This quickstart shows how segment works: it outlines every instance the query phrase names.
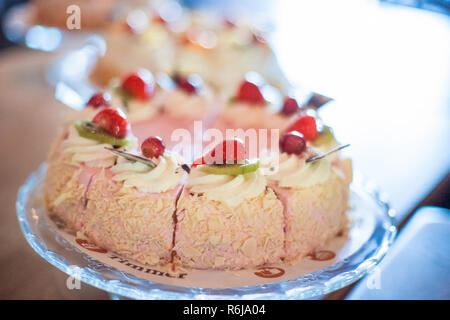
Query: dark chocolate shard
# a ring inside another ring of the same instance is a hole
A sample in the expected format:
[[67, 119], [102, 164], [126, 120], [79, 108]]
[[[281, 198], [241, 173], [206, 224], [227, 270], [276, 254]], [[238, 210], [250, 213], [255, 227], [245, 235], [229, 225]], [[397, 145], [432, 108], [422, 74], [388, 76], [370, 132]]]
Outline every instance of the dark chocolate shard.
[[317, 110], [318, 109], [329, 102], [333, 100], [333, 99], [323, 95], [316, 93], [312, 93], [312, 94], [305, 106], [307, 108], [312, 108]]
[[189, 174], [191, 170], [192, 169], [188, 166], [190, 165], [184, 164], [181, 166], [183, 170], [184, 170]]
[[114, 148], [105, 147], [105, 149], [109, 151], [118, 156], [120, 156], [130, 161], [139, 162], [147, 165], [152, 168], [155, 168], [157, 165], [151, 160], [150, 159], [135, 155], [124, 151], [113, 149]]
[[346, 145], [336, 147], [330, 150], [323, 153], [321, 153], [310, 158], [306, 159], [306, 163], [308, 163], [314, 161], [319, 160], [333, 153], [343, 149], [350, 146], [350, 144], [346, 144]]

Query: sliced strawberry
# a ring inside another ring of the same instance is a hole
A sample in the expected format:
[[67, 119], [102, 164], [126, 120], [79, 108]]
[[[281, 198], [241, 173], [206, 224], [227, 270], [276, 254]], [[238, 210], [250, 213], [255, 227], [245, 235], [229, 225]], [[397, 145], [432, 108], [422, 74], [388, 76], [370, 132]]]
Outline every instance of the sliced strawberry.
[[89, 106], [93, 108], [107, 107], [110, 105], [111, 97], [109, 94], [101, 92], [98, 92], [91, 97], [87, 103], [87, 106]]
[[148, 100], [153, 96], [154, 88], [153, 78], [150, 72], [146, 70], [141, 70], [137, 72], [132, 74], [131, 74], [124, 78], [121, 85], [124, 90], [129, 93], [135, 98], [143, 101]]
[[193, 166], [205, 164], [215, 164], [236, 163], [245, 160], [247, 155], [246, 150], [244, 144], [241, 139], [235, 137], [234, 139], [230, 140], [225, 140], [218, 144], [208, 153], [199, 159], [194, 161]]
[[120, 111], [116, 109], [112, 108], [105, 108], [100, 111], [94, 116], [93, 121], [96, 125], [104, 130], [111, 135], [117, 138], [125, 138], [127, 134], [129, 125], [125, 115]]
[[297, 131], [303, 134], [305, 140], [310, 141], [314, 140], [318, 135], [317, 125], [316, 122], [316, 118], [308, 115], [300, 115], [294, 122], [289, 125], [285, 132]]
[[284, 101], [282, 110], [280, 112], [284, 115], [289, 116], [296, 113], [296, 112], [300, 110], [297, 102], [296, 99], [290, 97], [286, 97]]
[[261, 92], [259, 87], [255, 84], [251, 82], [247, 81], [243, 81], [238, 88], [236, 95], [237, 100], [244, 101], [252, 104], [259, 105], [264, 105], [266, 102]]

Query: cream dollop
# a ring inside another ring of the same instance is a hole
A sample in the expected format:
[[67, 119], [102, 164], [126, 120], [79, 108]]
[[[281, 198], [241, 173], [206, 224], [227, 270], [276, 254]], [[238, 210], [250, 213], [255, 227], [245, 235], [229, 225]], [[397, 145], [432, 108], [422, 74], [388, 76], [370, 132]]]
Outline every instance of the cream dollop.
[[[68, 130], [68, 136], [62, 143], [62, 151], [63, 155], [69, 156], [73, 162], [83, 163], [87, 166], [92, 167], [108, 167], [114, 164], [116, 156], [104, 148], [107, 147], [111, 148], [111, 145], [102, 143], [97, 141], [81, 137], [73, 124]], [[130, 135], [128, 138], [131, 142], [127, 149], [133, 149], [137, 146], [137, 141], [135, 137]]]
[[152, 118], [158, 113], [161, 100], [157, 95], [153, 97], [147, 101], [143, 101], [136, 99], [132, 99], [125, 104], [122, 100], [116, 93], [112, 92], [111, 94], [112, 98], [111, 101], [111, 105], [115, 106], [119, 106], [124, 112], [127, 115], [127, 119], [131, 122], [135, 122], [144, 121]]
[[80, 120], [91, 120], [99, 110], [93, 108], [89, 106], [86, 106], [86, 107], [80, 110], [72, 110], [67, 113], [63, 121], [67, 125], [73, 124], [75, 121]]
[[299, 188], [306, 187], [310, 187], [328, 180], [331, 174], [331, 162], [326, 158], [307, 163], [305, 161], [306, 158], [294, 154], [280, 153], [278, 168], [275, 168], [275, 172], [267, 176], [267, 179], [277, 181], [279, 186], [284, 187], [295, 187]]
[[136, 187], [139, 191], [152, 193], [155, 192], [164, 192], [172, 189], [178, 186], [182, 181], [185, 175], [184, 171], [181, 167], [182, 163], [181, 157], [177, 154], [169, 151], [165, 151], [164, 155], [155, 160], [154, 160], [158, 165], [152, 169], [148, 165], [138, 162], [133, 162], [123, 159], [119, 159], [116, 165], [115, 165], [110, 169], [114, 174], [112, 179], [115, 181], [123, 181], [125, 186]]
[[168, 91], [166, 94], [164, 102], [164, 111], [168, 113], [173, 116], [178, 117], [184, 118], [199, 119], [203, 118], [206, 112], [210, 109], [212, 100], [209, 92], [207, 89], [203, 89], [197, 94], [191, 94], [187, 93], [180, 89], [174, 89], [176, 90]]
[[201, 193], [208, 199], [224, 202], [231, 207], [236, 207], [246, 199], [254, 198], [264, 192], [267, 184], [266, 179], [259, 168], [257, 171], [241, 175], [219, 175], [202, 172], [199, 168], [194, 168], [191, 173], [187, 182], [187, 186], [190, 190], [190, 192]]

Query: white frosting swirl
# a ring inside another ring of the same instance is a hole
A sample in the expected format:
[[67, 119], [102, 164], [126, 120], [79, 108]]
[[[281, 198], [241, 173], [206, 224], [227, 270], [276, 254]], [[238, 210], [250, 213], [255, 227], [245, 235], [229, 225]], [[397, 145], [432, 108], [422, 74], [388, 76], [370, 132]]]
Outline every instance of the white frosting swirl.
[[195, 119], [201, 119], [209, 109], [211, 105], [211, 98], [209, 93], [204, 89], [197, 94], [195, 93], [191, 94], [187, 93], [180, 89], [176, 89], [166, 93], [164, 104], [164, 110], [171, 115], [177, 117]]
[[95, 167], [104, 167], [113, 166], [116, 157], [109, 151], [104, 148], [112, 146], [108, 144], [102, 144], [97, 141], [81, 137], [73, 124], [68, 130], [68, 136], [62, 143], [62, 154], [70, 157], [73, 162], [85, 163], [86, 166]]
[[284, 187], [290, 187], [299, 188], [310, 187], [328, 180], [331, 174], [331, 164], [329, 160], [325, 158], [326, 159], [317, 160], [309, 163], [305, 163], [305, 157], [299, 157], [299, 155], [283, 153], [280, 154], [278, 170], [274, 173], [266, 177], [270, 180], [277, 181], [279, 186]]
[[162, 192], [173, 189], [180, 184], [184, 176], [184, 171], [181, 167], [182, 162], [180, 156], [173, 152], [165, 151], [164, 155], [155, 160], [154, 160], [158, 165], [153, 169], [145, 164], [138, 162], [133, 162], [120, 158], [116, 165], [111, 168], [111, 170], [114, 174], [112, 179], [115, 181], [123, 181], [125, 186], [136, 187], [139, 191], [151, 193]]
[[187, 186], [190, 190], [190, 192], [198, 193], [202, 193], [207, 199], [212, 200], [220, 201], [225, 203], [231, 207], [235, 207], [237, 206], [246, 199], [254, 198], [264, 192], [266, 187], [266, 179], [259, 168], [256, 172], [253, 172], [241, 175], [225, 175], [211, 174], [203, 172], [198, 168], [194, 168], [191, 173], [187, 182]]

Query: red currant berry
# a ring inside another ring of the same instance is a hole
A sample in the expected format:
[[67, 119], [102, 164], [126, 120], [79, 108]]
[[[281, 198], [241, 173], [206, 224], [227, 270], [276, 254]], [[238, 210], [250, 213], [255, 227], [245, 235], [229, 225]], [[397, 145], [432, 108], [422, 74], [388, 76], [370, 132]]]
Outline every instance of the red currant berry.
[[140, 100], [144, 101], [149, 99], [153, 96], [154, 86], [153, 82], [153, 78], [150, 72], [146, 70], [140, 70], [139, 72], [131, 74], [124, 78], [121, 85], [124, 90], [129, 93], [134, 97]]
[[311, 141], [315, 139], [318, 135], [318, 133], [316, 121], [315, 117], [314, 117], [307, 115], [301, 115], [290, 125], [288, 127], [285, 131], [287, 132], [292, 131], [297, 131], [303, 134], [304, 138], [308, 141]]
[[179, 88], [189, 94], [196, 94], [202, 85], [202, 80], [199, 76], [195, 75], [193, 75], [186, 77], [182, 77], [178, 75], [177, 76], [173, 78]]
[[255, 84], [251, 82], [247, 81], [243, 81], [240, 85], [236, 94], [236, 98], [239, 100], [247, 102], [253, 104], [258, 104], [260, 105], [265, 104], [265, 100], [261, 92], [259, 87]]
[[296, 113], [298, 110], [299, 112], [299, 106], [295, 98], [286, 97], [284, 101], [283, 107], [281, 111], [282, 114], [288, 116], [289, 116]]
[[164, 152], [166, 147], [165, 144], [159, 136], [154, 136], [156, 137], [150, 137], [145, 140], [141, 145], [142, 154], [146, 157], [149, 158], [157, 158], [161, 156]]
[[306, 142], [302, 134], [296, 131], [292, 131], [290, 132], [286, 132], [282, 134], [279, 144], [280, 144], [280, 149], [284, 152], [290, 154], [294, 154], [299, 155], [305, 151], [306, 149]]
[[128, 127], [128, 122], [125, 115], [120, 111], [116, 109], [112, 108], [105, 108], [100, 111], [95, 115], [93, 119], [93, 123], [94, 123], [101, 128], [111, 135], [117, 138], [123, 138], [127, 135]]
[[87, 106], [89, 106], [93, 108], [107, 107], [110, 105], [111, 97], [108, 93], [98, 92], [91, 97], [87, 103]]

